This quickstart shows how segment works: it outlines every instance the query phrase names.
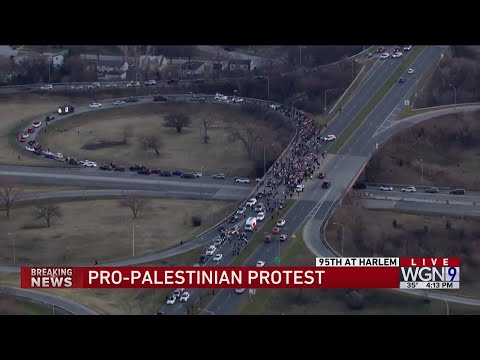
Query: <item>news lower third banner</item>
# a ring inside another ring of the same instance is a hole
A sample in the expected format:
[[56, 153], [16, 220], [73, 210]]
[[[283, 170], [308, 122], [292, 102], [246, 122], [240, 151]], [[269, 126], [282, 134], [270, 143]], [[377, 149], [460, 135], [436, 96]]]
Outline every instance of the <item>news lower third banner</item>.
[[248, 288], [252, 289], [271, 288], [392, 289], [458, 289], [460, 278], [460, 262], [458, 258], [316, 258], [316, 267], [98, 267], [21, 267], [21, 288], [180, 288]]

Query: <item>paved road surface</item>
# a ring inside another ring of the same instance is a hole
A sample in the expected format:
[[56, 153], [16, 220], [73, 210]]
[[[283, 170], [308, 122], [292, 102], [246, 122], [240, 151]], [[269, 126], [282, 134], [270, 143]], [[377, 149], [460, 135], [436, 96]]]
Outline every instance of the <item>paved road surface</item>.
[[363, 190], [355, 190], [355, 192], [359, 192], [364, 194], [370, 198], [383, 199], [400, 200], [416, 202], [446, 203], [465, 205], [480, 205], [480, 194], [472, 193], [468, 192], [468, 195], [456, 195], [450, 194], [446, 191], [437, 193], [430, 193], [420, 192], [418, 188], [416, 192], [412, 193], [397, 191], [385, 191], [369, 189]]
[[0, 293], [8, 294], [14, 296], [26, 298], [36, 301], [54, 306], [62, 309], [74, 315], [97, 315], [97, 313], [91, 309], [81, 304], [76, 303], [73, 301], [51, 294], [44, 292], [5, 286], [0, 285]]

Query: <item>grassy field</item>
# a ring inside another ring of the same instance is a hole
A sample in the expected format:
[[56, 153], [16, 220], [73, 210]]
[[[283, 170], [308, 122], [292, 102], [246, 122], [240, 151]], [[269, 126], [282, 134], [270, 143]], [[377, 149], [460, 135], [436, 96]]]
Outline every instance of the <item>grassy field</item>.
[[466, 114], [450, 115], [431, 119], [399, 132], [384, 144], [373, 156], [366, 168], [367, 179], [371, 182], [420, 185], [422, 181], [422, 166], [423, 168], [423, 185], [455, 188], [460, 187], [469, 190], [480, 190], [480, 144], [477, 140], [480, 136], [479, 112]]
[[388, 211], [376, 211], [347, 205], [343, 205], [341, 208], [337, 208], [326, 229], [326, 236], [330, 245], [337, 250], [342, 249], [342, 235], [343, 237], [344, 256], [445, 257], [460, 257], [462, 262], [461, 267], [461, 289], [448, 291], [449, 293], [456, 292], [463, 295], [480, 297], [480, 279], [479, 275], [480, 267], [480, 221], [477, 217], [467, 218], [447, 218], [443, 216], [419, 215]]
[[[242, 141], [231, 142], [225, 119], [240, 124], [247, 122], [253, 118], [237, 108], [210, 104], [201, 105], [195, 104], [146, 104], [140, 106], [101, 110], [94, 113], [80, 114], [67, 121], [52, 125], [47, 133], [40, 135], [39, 140], [44, 146], [78, 158], [94, 159], [99, 164], [112, 161], [126, 165], [141, 163], [153, 168], [159, 168], [167, 170], [200, 171], [209, 174], [220, 172], [230, 175], [250, 174], [254, 165], [253, 161], [248, 158]], [[191, 125], [178, 133], [175, 129], [163, 127], [163, 121], [166, 115], [180, 112], [187, 113], [192, 119]], [[109, 146], [94, 150], [82, 149], [85, 144], [94, 143], [99, 140], [110, 141], [122, 141], [125, 126], [132, 126], [131, 134], [126, 145]], [[152, 134], [156, 135], [162, 143], [158, 156], [154, 149], [141, 143], [142, 139]], [[203, 144], [204, 132], [201, 121], [206, 118], [216, 122], [208, 131], [211, 140], [209, 144]], [[288, 137], [280, 134], [278, 138], [282, 143], [282, 149], [288, 142]]]
[[61, 309], [52, 307], [51, 306], [26, 299], [6, 294], [0, 293], [0, 315], [67, 315], [67, 313]]
[[404, 62], [400, 66], [390, 77], [365, 106], [359, 114], [349, 125], [329, 150], [330, 153], [337, 153], [345, 142], [355, 131], [362, 123], [375, 107], [383, 98], [391, 88], [395, 85], [399, 78], [422, 51], [423, 46], [416, 46], [405, 58]]
[[[45, 219], [36, 219], [33, 205], [20, 203], [12, 212], [9, 221], [2, 212], [0, 219], [0, 264], [13, 264], [13, 242], [15, 241], [16, 263], [20, 265], [55, 265], [93, 263], [95, 259], [100, 263], [110, 260], [128, 258], [132, 257], [133, 227], [135, 225], [135, 256], [140, 256], [167, 248], [189, 240], [216, 223], [228, 213], [233, 211], [238, 204], [230, 202], [225, 202], [161, 199], [151, 199], [140, 213], [137, 219], [133, 220], [131, 209], [119, 206], [117, 198], [109, 200], [85, 200], [57, 202], [64, 216], [52, 220], [51, 228], [46, 227]], [[194, 227], [191, 222], [192, 216], [199, 216], [203, 219], [200, 227]]]
[[[54, 289], [52, 290], [43, 290], [69, 299], [82, 304], [94, 310], [100, 314], [111, 315], [152, 315], [164, 305], [166, 296], [171, 292], [171, 289], [72, 289], [68, 290], [62, 289]], [[202, 247], [183, 254], [158, 261], [145, 264], [141, 266], [189, 266], [195, 263], [199, 256], [205, 251]], [[6, 285], [20, 287], [20, 277], [18, 273], [2, 273], [0, 275], [0, 283]]]
[[[399, 292], [387, 290], [360, 290], [363, 308], [358, 310], [352, 310], [348, 305], [346, 299], [347, 290], [328, 289], [279, 289], [275, 290], [265, 289], [259, 289], [251, 299], [248, 295], [244, 296], [244, 300], [238, 308], [237, 314], [244, 315], [368, 315], [446, 315], [446, 302], [431, 299], [427, 302], [425, 298], [406, 295]], [[296, 239], [292, 239], [289, 245], [285, 250], [288, 254], [284, 259], [284, 266], [311, 266], [316, 259], [305, 245], [300, 231]], [[453, 303], [449, 303], [449, 315], [467, 315], [480, 314], [480, 307], [467, 306]]]

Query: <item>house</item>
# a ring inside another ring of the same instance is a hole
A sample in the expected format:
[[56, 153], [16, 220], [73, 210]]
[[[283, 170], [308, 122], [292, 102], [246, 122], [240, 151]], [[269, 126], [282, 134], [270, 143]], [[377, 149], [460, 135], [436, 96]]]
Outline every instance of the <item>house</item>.
[[201, 61], [185, 61], [181, 66], [182, 75], [184, 76], [199, 75], [203, 74], [205, 70], [205, 62]]
[[52, 64], [54, 68], [58, 68], [62, 66], [63, 66], [65, 58], [66, 57], [62, 54], [57, 54], [53, 56], [52, 57]]
[[229, 60], [228, 63], [228, 70], [234, 71], [235, 70], [250, 71], [251, 69], [251, 65], [252, 61], [250, 60], [242, 60], [238, 59], [240, 60]]

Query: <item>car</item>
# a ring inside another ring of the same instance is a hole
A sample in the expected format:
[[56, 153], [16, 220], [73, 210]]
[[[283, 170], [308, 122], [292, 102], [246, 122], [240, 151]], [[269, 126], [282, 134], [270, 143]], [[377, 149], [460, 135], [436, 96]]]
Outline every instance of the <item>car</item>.
[[[225, 238], [220, 236], [216, 238], [213, 245], [218, 248], [219, 247], [224, 244], [225, 240]], [[218, 261], [220, 260], [215, 260], [214, 258], [214, 261]], [[223, 255], [219, 258], [221, 259], [221, 258]], [[222, 255], [220, 254], [219, 254], [217, 255]]]
[[425, 189], [425, 192], [428, 193], [438, 193], [439, 191], [440, 190], [436, 187], [432, 187]]
[[172, 172], [170, 171], [164, 171], [159, 175], [166, 177], [170, 177], [172, 176]]
[[401, 78], [398, 80], [398, 84], [399, 83], [401, 84], [405, 82], [405, 78]]
[[269, 107], [274, 110], [276, 110], [280, 108], [280, 105], [276, 104], [270, 104]]
[[73, 165], [80, 165], [80, 164], [76, 159], [72, 158], [67, 158], [67, 160], [68, 164]]
[[256, 192], [258, 193], [254, 196], [258, 199], [265, 197], [264, 196], [263, 192]]
[[238, 183], [250, 183], [250, 179], [242, 177], [235, 179], [235, 182]]
[[56, 161], [63, 162], [67, 161], [62, 157], [61, 157], [54, 155], [54, 158], [52, 158]]
[[392, 58], [399, 58], [403, 56], [403, 53], [399, 52], [394, 52], [396, 53], [392, 54]]
[[411, 69], [408, 69], [407, 73], [409, 74], [413, 74], [414, 73], [414, 69], [413, 68], [409, 68]]
[[221, 100], [225, 98], [228, 98], [224, 95], [219, 93], [216, 93], [214, 97], [214, 100]]
[[137, 174], [144, 175], [149, 175], [153, 172], [149, 169], [141, 169], [143, 170], [139, 170], [138, 169]]
[[171, 174], [174, 176], [182, 176], [183, 172], [181, 171], [177, 171], [179, 170], [175, 171]]
[[140, 86], [140, 82], [136, 81], [133, 81], [129, 83], [128, 82], [127, 87], [138, 87]]
[[[47, 115], [45, 119], [46, 122], [49, 122], [54, 120], [56, 118], [53, 116]], [[41, 126], [41, 121], [40, 124]]]
[[239, 207], [236, 212], [237, 214], [241, 215], [246, 211], [246, 207], [244, 206], [240, 207]]
[[465, 195], [465, 190], [463, 189], [455, 189], [451, 191], [450, 190], [450, 194], [457, 195]]
[[113, 171], [122, 172], [126, 172], [126, 168], [123, 166], [118, 166], [116, 167], [115, 168], [114, 166]]
[[124, 105], [125, 103], [125, 101], [123, 100], [117, 100], [113, 102], [113, 105], [118, 105], [116, 106], [120, 105]]
[[256, 182], [258, 183], [262, 181], [262, 178], [256, 178], [255, 181]]
[[238, 219], [239, 218], [238, 215], [233, 215], [229, 218], [228, 222], [231, 223], [235, 223]]
[[271, 243], [273, 241], [273, 237], [270, 235], [266, 235], [264, 239], [264, 242], [267, 243]]
[[218, 249], [214, 246], [212, 245], [207, 249], [206, 254], [207, 256], [211, 256], [214, 255], [217, 250]]
[[42, 155], [42, 152], [39, 150], [35, 150], [33, 153], [37, 155]]
[[379, 48], [378, 47], [376, 51], [377, 53], [381, 53], [385, 52], [385, 47], [380, 47]]
[[154, 174], [156, 174], [161, 175], [162, 171], [161, 169], [151, 169], [151, 173]]
[[324, 179], [325, 177], [325, 173], [324, 172], [320, 172], [318, 175], [318, 179]]
[[129, 97], [126, 99], [125, 98], [125, 102], [130, 103], [140, 102], [139, 101], [139, 99], [135, 97], [131, 96]]
[[111, 171], [113, 169], [111, 165], [105, 164], [101, 166], [100, 165], [99, 169], [107, 171]]
[[28, 133], [24, 133], [20, 136], [24, 139], [28, 138], [30, 134], [27, 132]]
[[196, 95], [192, 95], [194, 96], [191, 96], [190, 101], [200, 102], [204, 102], [206, 100], [204, 99], [206, 98], [202, 97]]
[[136, 165], [130, 166], [130, 171], [137, 171], [146, 169], [146, 167], [138, 164], [134, 164]]
[[262, 212], [264, 209], [264, 204], [262, 203], [258, 203], [260, 204], [256, 204], [254, 208], [254, 211], [257, 212]]
[[278, 220], [276, 224], [278, 228], [279, 227], [283, 227], [285, 225], [286, 221], [285, 219], [281, 219], [279, 220]]
[[244, 288], [239, 288], [235, 289], [235, 292], [238, 294], [242, 294], [244, 293], [246, 289]]
[[195, 172], [193, 173], [194, 177], [198, 178], [203, 176], [203, 174], [199, 172]]
[[35, 128], [37, 128], [41, 126], [42, 124], [42, 122], [38, 121], [36, 121], [32, 123], [32, 126]]
[[322, 183], [322, 188], [325, 189], [326, 189], [330, 188], [331, 184], [331, 182], [325, 181]]
[[215, 174], [211, 177], [214, 179], [221, 179], [225, 180], [226, 178], [226, 176], [224, 174], [220, 173], [219, 174]]
[[256, 217], [258, 221], [263, 221], [265, 217], [265, 213], [263, 212], [259, 212]]
[[223, 257], [223, 255], [221, 254], [217, 254], [213, 257], [213, 261], [219, 262]]
[[180, 297], [185, 289], [181, 288], [179, 288], [175, 290], [174, 291], [172, 295], [177, 298]]
[[246, 202], [246, 206], [249, 207], [251, 207], [255, 205], [257, 201], [255, 198], [251, 198]]
[[279, 227], [274, 227], [272, 230], [272, 234], [279, 234], [281, 230]]
[[154, 80], [148, 80], [144, 82], [144, 85], [149, 86], [151, 86], [156, 85], [156, 81]]
[[280, 241], [282, 242], [287, 240], [288, 236], [285, 234], [281, 234], [279, 237], [279, 241]]
[[328, 135], [324, 137], [321, 137], [321, 140], [326, 141], [332, 141], [336, 140], [336, 136], [332, 134]]
[[27, 86], [23, 86], [19, 88], [19, 91], [22, 92], [28, 91], [32, 90], [32, 88]]
[[403, 50], [406, 51], [410, 51], [412, 49], [412, 45], [406, 45], [408, 46], [404, 46]]
[[117, 87], [117, 84], [115, 83], [110, 83], [105, 86], [108, 88]]
[[243, 103], [246, 101], [242, 98], [236, 98], [236, 97], [232, 99], [232, 102], [235, 103]]
[[380, 188], [381, 191], [393, 191], [393, 186], [381, 185]]
[[403, 187], [401, 191], [404, 192], [416, 192], [416, 188], [413, 186], [408, 186], [404, 188]]
[[222, 226], [221, 225], [218, 229], [219, 232], [223, 233], [227, 231], [226, 227]]
[[392, 51], [393, 53], [397, 53], [401, 51], [401, 48], [397, 46], [398, 47], [395, 47]]
[[99, 108], [103, 106], [101, 105], [103, 104], [94, 102], [92, 103], [88, 106], [92, 109], [95, 108]]
[[167, 305], [171, 305], [175, 304], [176, 300], [176, 297], [172, 295], [169, 298], [168, 296], [167, 303], [166, 301]]
[[27, 133], [33, 133], [34, 132], [34, 128], [33, 127], [29, 127], [27, 130]]
[[29, 152], [33, 152], [36, 150], [34, 148], [30, 146], [26, 146], [25, 149], [25, 150]]
[[180, 298], [180, 302], [187, 302], [189, 300], [190, 294], [189, 292], [183, 292], [183, 293]]
[[380, 57], [380, 59], [386, 59], [391, 56], [390, 55], [389, 53], [383, 53]]
[[191, 173], [184, 173], [180, 175], [182, 179], [183, 178], [191, 178], [189, 179], [195, 178], [195, 175]]
[[305, 186], [306, 185], [300, 184], [299, 183], [296, 187], [296, 191], [298, 192], [302, 192], [304, 190]]
[[162, 95], [156, 95], [153, 97], [153, 101], [158, 102], [163, 102], [168, 101], [168, 98], [166, 96]]
[[263, 261], [259, 260], [258, 262], [257, 260], [256, 267], [264, 267], [265, 265], [265, 261]]
[[92, 161], [82, 164], [85, 166], [83, 167], [97, 167], [97, 163], [96, 163]]
[[203, 264], [206, 263], [206, 262], [208, 259], [206, 255], [201, 255], [199, 258], [198, 262], [199, 264]]
[[49, 84], [44, 84], [46, 85], [43, 85], [39, 88], [42, 90], [49, 90], [53, 89], [53, 85]]

